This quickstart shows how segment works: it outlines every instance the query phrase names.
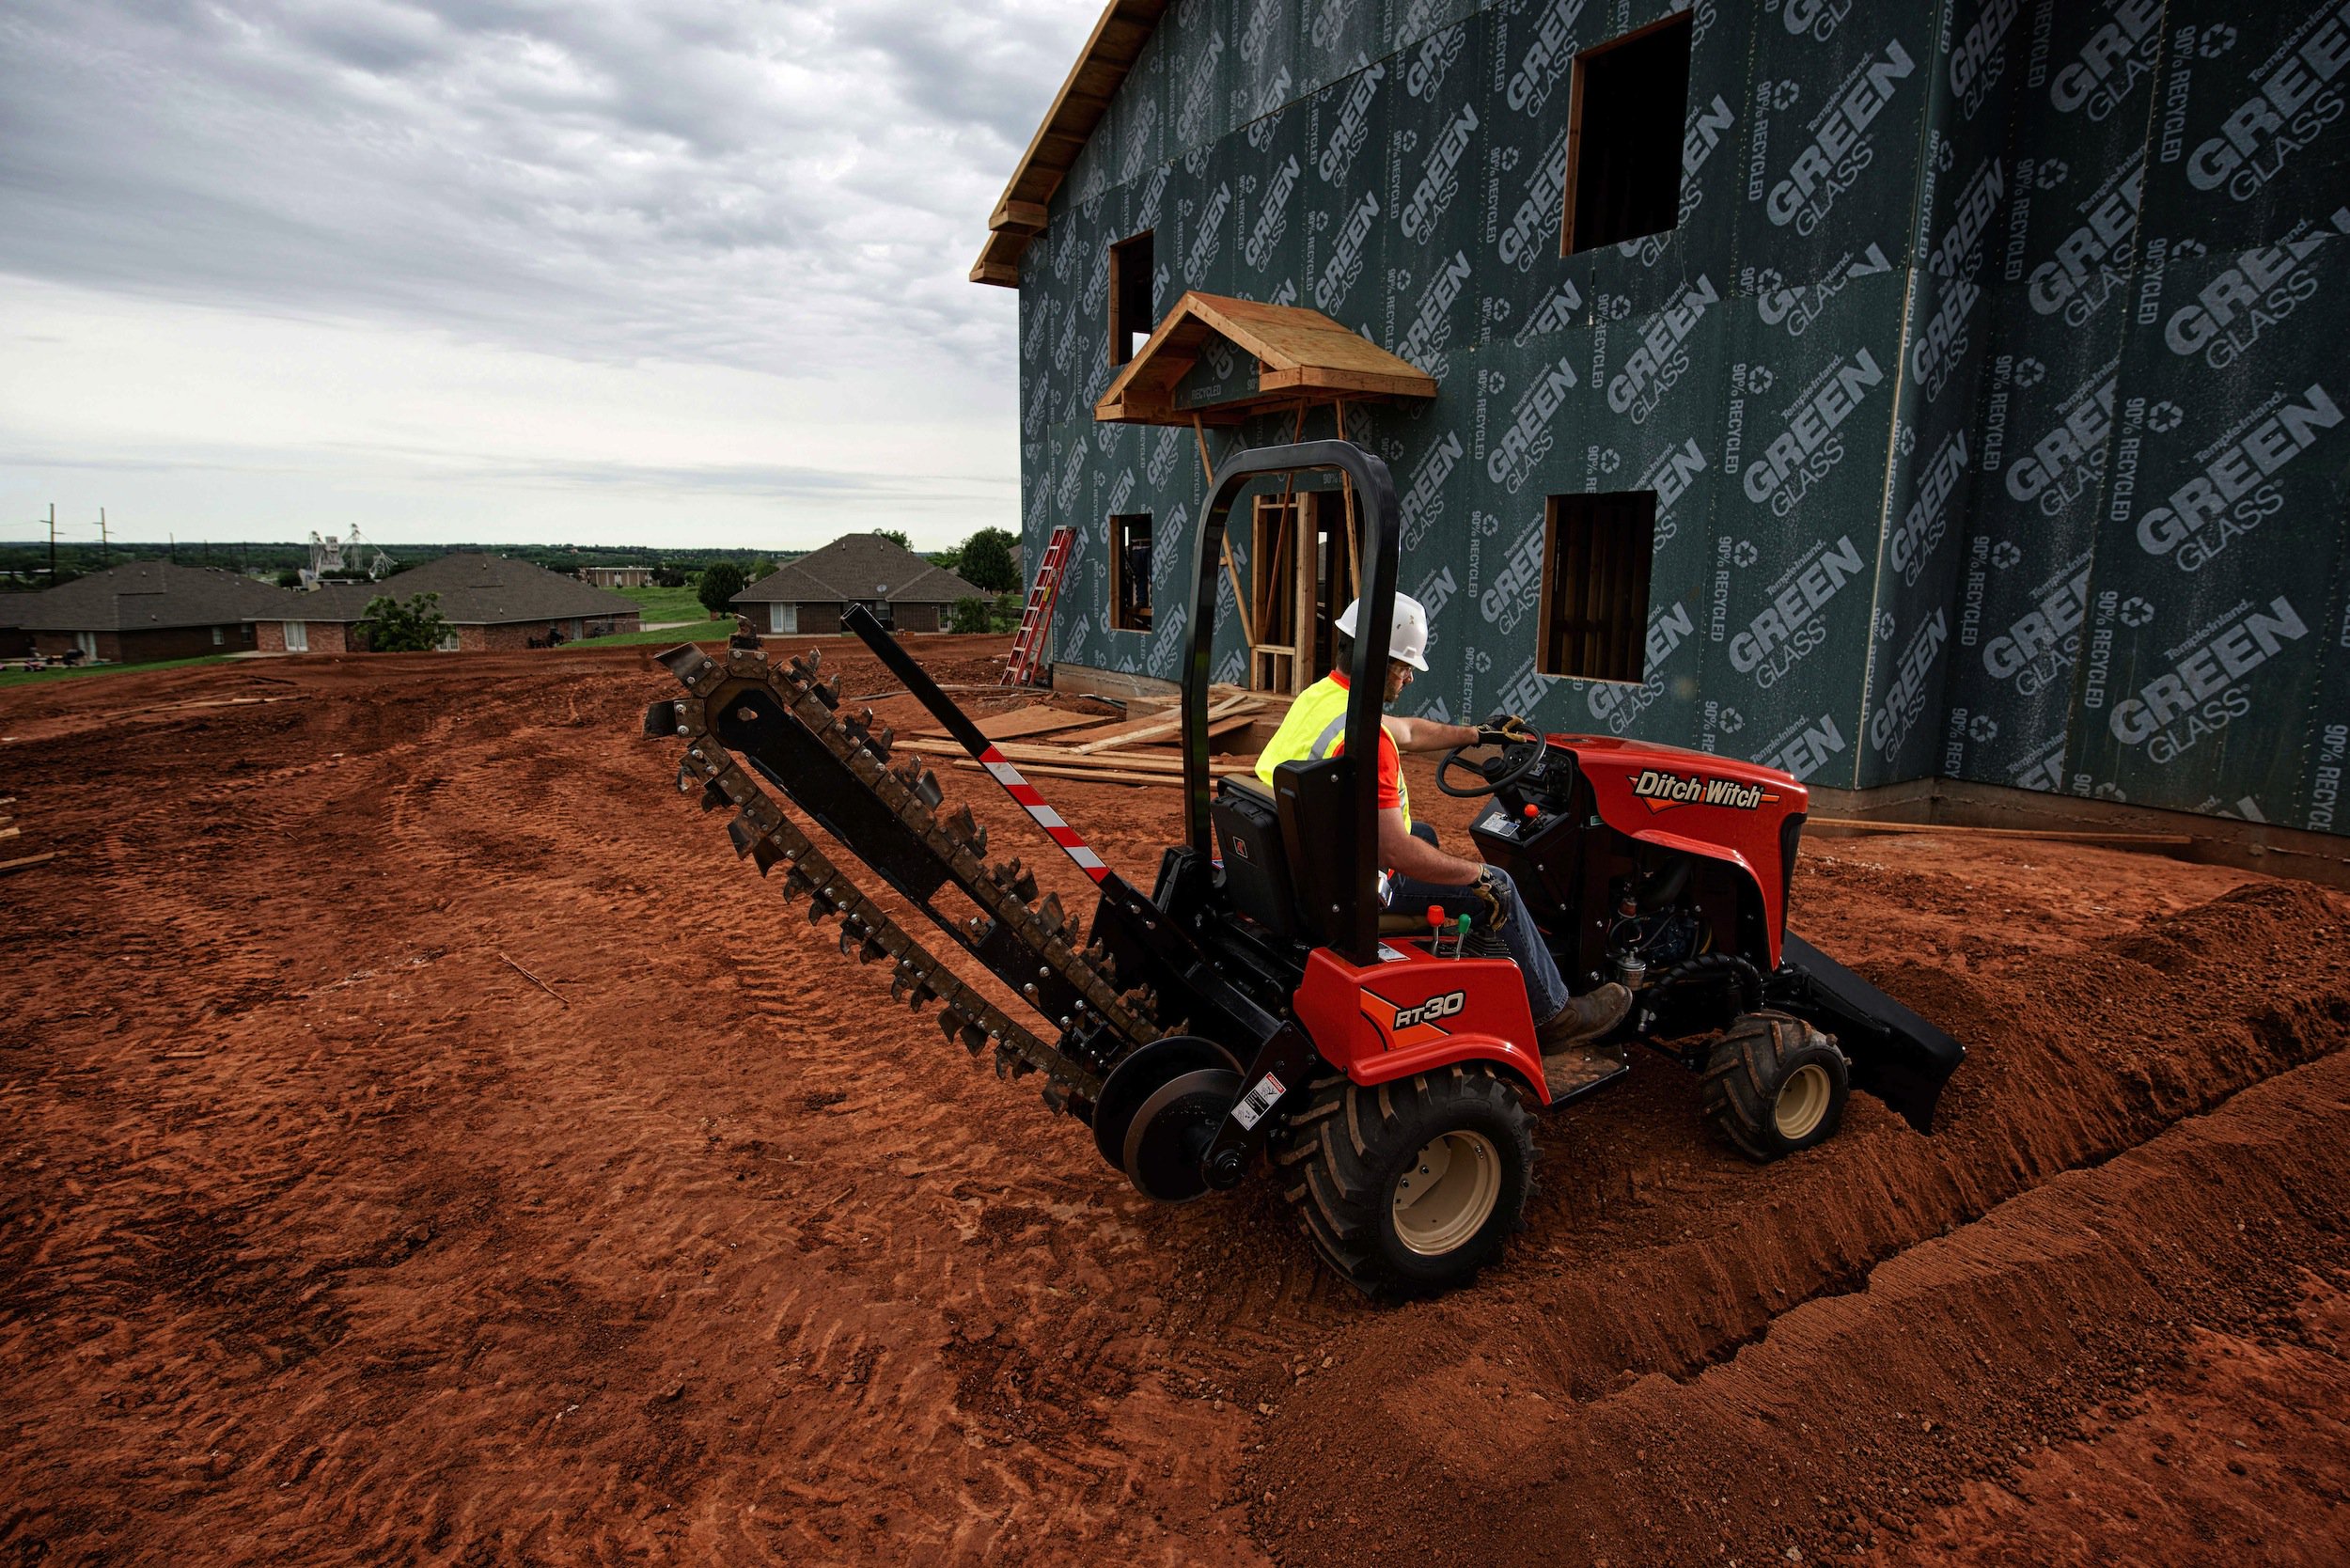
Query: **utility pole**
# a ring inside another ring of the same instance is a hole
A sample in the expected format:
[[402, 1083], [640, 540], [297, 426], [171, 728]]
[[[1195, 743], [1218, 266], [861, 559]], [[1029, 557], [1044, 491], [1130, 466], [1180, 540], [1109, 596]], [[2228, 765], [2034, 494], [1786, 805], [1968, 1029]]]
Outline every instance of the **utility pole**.
[[102, 541], [102, 571], [110, 564], [110, 557], [105, 513], [105, 509], [102, 507], [98, 525], [101, 529]]
[[56, 587], [57, 575], [56, 542], [55, 507], [53, 502], [48, 510], [50, 587]]

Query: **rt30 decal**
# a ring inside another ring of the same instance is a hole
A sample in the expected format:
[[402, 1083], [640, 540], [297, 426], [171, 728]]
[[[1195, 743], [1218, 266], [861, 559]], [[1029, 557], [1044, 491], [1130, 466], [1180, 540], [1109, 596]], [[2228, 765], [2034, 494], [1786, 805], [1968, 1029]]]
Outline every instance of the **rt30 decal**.
[[1464, 1011], [1467, 996], [1464, 989], [1441, 994], [1411, 1006], [1401, 1008], [1367, 990], [1361, 993], [1362, 1010], [1386, 1039], [1386, 1049], [1401, 1048], [1451, 1033], [1438, 1021], [1453, 1017]]

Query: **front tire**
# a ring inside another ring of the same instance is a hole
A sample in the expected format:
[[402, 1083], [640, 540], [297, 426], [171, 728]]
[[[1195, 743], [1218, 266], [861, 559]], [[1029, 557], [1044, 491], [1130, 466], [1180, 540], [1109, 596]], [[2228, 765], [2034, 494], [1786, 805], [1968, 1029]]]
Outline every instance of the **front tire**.
[[1533, 1153], [1529, 1117], [1514, 1090], [1485, 1064], [1467, 1062], [1366, 1090], [1339, 1075], [1315, 1084], [1309, 1106], [1292, 1121], [1288, 1145], [1274, 1154], [1289, 1184], [1287, 1194], [1316, 1250], [1338, 1273], [1367, 1294], [1383, 1300], [1433, 1295], [1465, 1283], [1501, 1253], [1511, 1233], [1522, 1227]]
[[1706, 1119], [1733, 1148], [1756, 1163], [1768, 1163], [1825, 1141], [1839, 1130], [1849, 1094], [1849, 1066], [1835, 1042], [1807, 1023], [1787, 1013], [1764, 1011], [1739, 1016], [1714, 1046], [1701, 1084]]

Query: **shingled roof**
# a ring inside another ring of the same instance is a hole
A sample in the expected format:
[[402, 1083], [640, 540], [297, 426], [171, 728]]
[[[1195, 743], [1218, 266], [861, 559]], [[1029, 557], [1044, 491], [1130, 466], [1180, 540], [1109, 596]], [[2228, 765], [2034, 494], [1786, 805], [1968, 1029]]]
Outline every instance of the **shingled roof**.
[[8, 607], [9, 622], [27, 631], [68, 632], [123, 632], [235, 624], [299, 616], [299, 596], [224, 569], [186, 567], [143, 559], [111, 568], [40, 592], [14, 597]]
[[787, 564], [734, 595], [733, 604], [838, 604], [883, 599], [899, 604], [926, 603], [949, 604], [966, 597], [986, 597], [985, 591], [877, 533], [847, 533], [813, 553]]
[[287, 595], [294, 603], [273, 618], [346, 623], [364, 619], [366, 604], [382, 594], [404, 601], [426, 591], [439, 594], [438, 612], [450, 625], [498, 624], [578, 618], [595, 619], [639, 614], [638, 603], [619, 593], [599, 589], [525, 561], [487, 554], [460, 552], [445, 556], [377, 583], [331, 585], [306, 595]]

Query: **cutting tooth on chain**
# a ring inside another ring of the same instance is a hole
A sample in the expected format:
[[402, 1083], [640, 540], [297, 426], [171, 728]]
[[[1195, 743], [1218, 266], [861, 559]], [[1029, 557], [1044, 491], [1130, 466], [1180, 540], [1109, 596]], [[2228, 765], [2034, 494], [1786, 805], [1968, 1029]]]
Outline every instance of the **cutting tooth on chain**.
[[1010, 897], [1024, 904], [1033, 902], [1037, 896], [1037, 884], [1033, 871], [1024, 868], [1019, 858], [1015, 857], [994, 868], [992, 873], [997, 886]]
[[[942, 867], [979, 907], [980, 915], [961, 922], [942, 916], [925, 900], [921, 907], [974, 949], [1005, 929], [1076, 992], [1070, 1004], [1123, 1041], [1144, 1043], [1163, 1033], [1130, 999], [1156, 1002], [1138, 987], [1121, 995], [1109, 955], [1098, 941], [1082, 954], [1071, 949], [1075, 929], [1057, 896], [1039, 903], [1038, 878], [1014, 856], [999, 867], [986, 864], [987, 832], [964, 806], [942, 820], [943, 792], [936, 776], [915, 757], [889, 763], [895, 735], [863, 708], [840, 714], [840, 676], [821, 674], [822, 657], [814, 649], [783, 660], [736, 648], [720, 664], [689, 644], [658, 656], [692, 695], [670, 704], [670, 715], [649, 715], [649, 729], [673, 717], [690, 746], [678, 778], [681, 793], [740, 808], [728, 830], [735, 848], [762, 870], [782, 863], [786, 897], [807, 897], [812, 923], [833, 914], [864, 916], [851, 939], [860, 951], [876, 933], [885, 933], [879, 955], [901, 959], [924, 950], [893, 926], [792, 827], [708, 724], [722, 710], [729, 722], [758, 727], [765, 710], [734, 698], [744, 683], [767, 692], [892, 814], [938, 853]], [[1029, 1070], [1089, 1072], [1089, 1067], [1040, 1044], [930, 960], [902, 989], [915, 1000], [959, 1001], [953, 1032], [968, 1045], [1011, 1041]], [[1043, 991], [1029, 981], [1020, 989], [1042, 1008]], [[1072, 1092], [1089, 1100], [1092, 1090], [1078, 1084]]]
[[974, 1053], [988, 1045], [995, 1046], [998, 1071], [1013, 1077], [1042, 1071], [1064, 1099], [1092, 1099], [1099, 1094], [1100, 1079], [1087, 1063], [1070, 1058], [1005, 1016], [902, 931], [829, 862], [738, 766], [699, 750], [688, 762], [693, 777], [723, 792], [742, 808], [728, 827], [739, 852], [786, 866], [785, 891], [808, 897], [812, 922], [833, 913], [842, 917], [838, 944], [863, 963], [892, 959], [890, 996], [915, 1009], [934, 1001], [942, 1004], [941, 1031]]

